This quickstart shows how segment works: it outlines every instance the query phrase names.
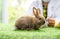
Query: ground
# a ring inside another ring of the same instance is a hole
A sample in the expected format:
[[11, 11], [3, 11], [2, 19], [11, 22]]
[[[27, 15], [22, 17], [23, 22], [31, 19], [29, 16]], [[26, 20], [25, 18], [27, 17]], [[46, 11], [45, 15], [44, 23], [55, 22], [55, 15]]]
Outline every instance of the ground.
[[51, 27], [44, 28], [37, 30], [28, 31], [24, 30], [15, 30], [15, 29], [14, 25], [6, 24], [0, 24], [0, 39], [60, 39], [60, 29], [59, 28], [55, 28]]

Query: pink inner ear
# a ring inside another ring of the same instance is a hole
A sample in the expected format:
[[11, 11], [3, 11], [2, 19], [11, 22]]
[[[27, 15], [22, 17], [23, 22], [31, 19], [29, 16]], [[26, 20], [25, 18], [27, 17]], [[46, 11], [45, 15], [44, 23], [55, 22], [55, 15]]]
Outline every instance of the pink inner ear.
[[37, 10], [34, 6], [33, 9], [33, 14], [36, 15], [37, 11], [35, 10]]

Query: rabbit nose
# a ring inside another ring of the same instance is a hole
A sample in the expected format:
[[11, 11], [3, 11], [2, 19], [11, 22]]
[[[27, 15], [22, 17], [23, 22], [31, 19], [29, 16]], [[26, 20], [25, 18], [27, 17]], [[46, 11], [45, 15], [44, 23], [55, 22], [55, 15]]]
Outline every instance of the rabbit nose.
[[45, 22], [46, 21], [43, 21], [43, 25]]
[[41, 21], [41, 25], [43, 25], [45, 22], [46, 21]]

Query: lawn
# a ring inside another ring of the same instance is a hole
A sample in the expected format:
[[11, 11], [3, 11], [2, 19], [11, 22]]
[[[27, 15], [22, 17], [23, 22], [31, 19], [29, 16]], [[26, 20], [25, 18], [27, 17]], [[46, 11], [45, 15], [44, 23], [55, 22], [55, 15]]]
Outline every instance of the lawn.
[[7, 24], [0, 24], [0, 39], [60, 39], [60, 29], [56, 28], [49, 27], [47, 28], [41, 28], [43, 29], [29, 31], [25, 30], [15, 30], [15, 27], [13, 25]]

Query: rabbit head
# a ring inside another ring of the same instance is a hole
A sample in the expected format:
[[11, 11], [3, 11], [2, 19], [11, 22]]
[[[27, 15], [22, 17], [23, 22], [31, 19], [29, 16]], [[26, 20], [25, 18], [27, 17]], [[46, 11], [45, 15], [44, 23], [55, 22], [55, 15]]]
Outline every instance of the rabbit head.
[[37, 8], [33, 7], [33, 13], [35, 16], [39, 21], [42, 26], [45, 22], [45, 17], [41, 15], [41, 10], [39, 9], [35, 9]]

